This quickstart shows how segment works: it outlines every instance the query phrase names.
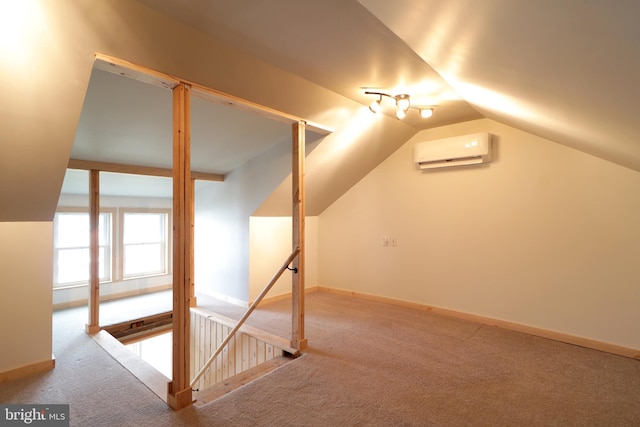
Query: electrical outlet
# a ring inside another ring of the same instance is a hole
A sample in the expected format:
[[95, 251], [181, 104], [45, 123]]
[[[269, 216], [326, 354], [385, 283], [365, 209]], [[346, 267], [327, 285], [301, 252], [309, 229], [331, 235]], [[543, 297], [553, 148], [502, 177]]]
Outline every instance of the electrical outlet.
[[397, 241], [396, 237], [393, 237], [393, 236], [389, 238], [389, 246], [391, 246], [395, 247], [397, 245]]
[[387, 236], [382, 236], [381, 241], [381, 245], [384, 246], [389, 246], [389, 237]]

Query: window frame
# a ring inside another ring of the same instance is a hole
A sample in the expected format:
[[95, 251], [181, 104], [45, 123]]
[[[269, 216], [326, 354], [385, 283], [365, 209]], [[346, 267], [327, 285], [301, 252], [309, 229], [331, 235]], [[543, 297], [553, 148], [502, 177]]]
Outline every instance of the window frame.
[[[57, 214], [86, 214], [88, 217], [90, 213], [88, 208], [80, 207], [63, 206], [57, 208], [54, 215], [53, 226], [53, 269], [52, 286], [53, 290], [74, 288], [88, 286], [90, 279], [90, 274], [87, 270], [87, 280], [69, 282], [65, 282], [61, 284], [57, 283], [58, 271], [58, 255], [61, 250], [72, 248], [57, 248], [56, 243], [58, 230], [57, 223]], [[110, 283], [116, 280], [115, 275], [115, 221], [117, 210], [113, 208], [100, 208], [100, 215], [108, 214], [108, 230], [105, 231], [105, 236], [108, 240], [105, 245], [99, 247], [105, 247], [104, 258], [102, 262], [108, 261], [109, 265], [105, 266], [105, 271], [107, 278], [100, 280], [100, 284]], [[87, 240], [87, 245], [75, 249], [90, 249], [90, 242]]]

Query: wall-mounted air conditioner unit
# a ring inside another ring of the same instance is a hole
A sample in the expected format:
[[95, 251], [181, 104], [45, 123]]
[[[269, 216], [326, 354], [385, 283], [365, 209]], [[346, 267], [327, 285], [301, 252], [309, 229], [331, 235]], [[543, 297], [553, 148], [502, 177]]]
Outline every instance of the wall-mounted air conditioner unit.
[[414, 147], [414, 161], [420, 169], [425, 169], [476, 164], [483, 163], [491, 161], [492, 153], [491, 134], [485, 133], [474, 134], [462, 136], [422, 142], [417, 143]]

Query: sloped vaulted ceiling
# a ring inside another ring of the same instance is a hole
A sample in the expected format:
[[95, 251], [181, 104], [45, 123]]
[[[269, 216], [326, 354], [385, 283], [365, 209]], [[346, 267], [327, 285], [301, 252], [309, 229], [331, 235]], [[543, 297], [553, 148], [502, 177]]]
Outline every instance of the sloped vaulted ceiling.
[[640, 12], [640, 3], [633, 0], [608, 1], [604, 0], [483, 0], [479, 1], [399, 0], [359, 0], [366, 7], [401, 38], [446, 80], [459, 95], [485, 116], [640, 171], [640, 121], [637, 116], [640, 105], [640, 85], [636, 82], [640, 71], [640, 26], [636, 23]]
[[219, 42], [271, 64], [364, 105], [368, 105], [372, 99], [364, 94], [364, 88], [381, 89], [391, 93], [408, 92], [416, 103], [437, 104], [438, 109], [432, 120], [424, 121], [412, 116], [403, 121], [416, 129], [436, 126], [480, 117], [419, 55], [356, 0], [272, 0], [268, 2], [251, 0], [230, 1], [218, 0], [137, 0], [151, 8], [201, 31]]
[[[34, 6], [39, 15], [28, 16], [34, 28], [14, 26], [12, 40], [26, 42], [21, 56], [2, 58], [3, 118], [0, 181], [0, 221], [48, 220], [52, 217], [87, 82], [92, 54], [99, 51], [188, 79], [249, 100], [332, 127], [337, 130], [309, 155], [307, 174], [309, 215], [319, 213], [419, 130], [482, 117], [487, 117], [640, 171], [639, 122], [636, 118], [640, 97], [636, 76], [640, 74], [640, 29], [635, 22], [640, 13], [640, 3], [634, 0], [444, 0], [269, 0], [168, 0], [51, 2], [45, 0], [10, 4]], [[364, 113], [371, 99], [363, 95], [363, 87], [411, 92], [412, 98], [438, 104], [433, 118], [423, 122], [413, 118], [400, 122], [388, 115], [375, 122]], [[273, 194], [283, 194], [284, 206], [290, 206], [284, 185]], [[18, 22], [19, 15], [6, 13], [8, 22]], [[367, 129], [357, 123], [366, 120]]]
[[362, 95], [362, 87], [401, 88], [413, 90], [412, 95], [427, 97], [437, 95], [442, 108], [436, 111], [436, 121], [408, 123], [418, 129], [481, 117], [487, 117], [640, 171], [640, 122], [636, 117], [640, 101], [640, 86], [635, 82], [640, 70], [640, 28], [635, 21], [640, 12], [640, 3], [633, 0], [538, 0], [393, 0], [348, 0], [310, 1], [278, 0], [274, 2], [242, 1], [237, 2], [160, 0], [142, 0], [145, 4], [197, 28], [226, 43], [364, 104], [371, 101]]

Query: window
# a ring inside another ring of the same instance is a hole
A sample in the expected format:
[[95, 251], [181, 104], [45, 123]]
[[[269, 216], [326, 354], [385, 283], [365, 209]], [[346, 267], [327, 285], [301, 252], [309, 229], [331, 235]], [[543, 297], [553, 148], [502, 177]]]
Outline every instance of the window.
[[135, 212], [125, 211], [122, 216], [122, 236], [123, 278], [128, 278], [164, 274], [168, 274], [168, 257], [169, 211]]
[[[117, 282], [152, 276], [170, 274], [171, 245], [170, 241], [171, 209], [101, 208], [99, 219], [99, 273], [100, 283]], [[58, 208], [54, 220], [54, 272], [53, 285], [54, 289], [87, 285], [90, 279], [90, 242], [89, 215], [85, 208]]]
[[[89, 266], [90, 262], [90, 252], [89, 248], [90, 234], [89, 213], [85, 212], [62, 211], [55, 214], [54, 223], [54, 287], [63, 287], [89, 283], [90, 274]], [[112, 255], [111, 246], [111, 222], [112, 214], [108, 212], [101, 212], [99, 216], [99, 277], [101, 282], [111, 281], [111, 259]]]

